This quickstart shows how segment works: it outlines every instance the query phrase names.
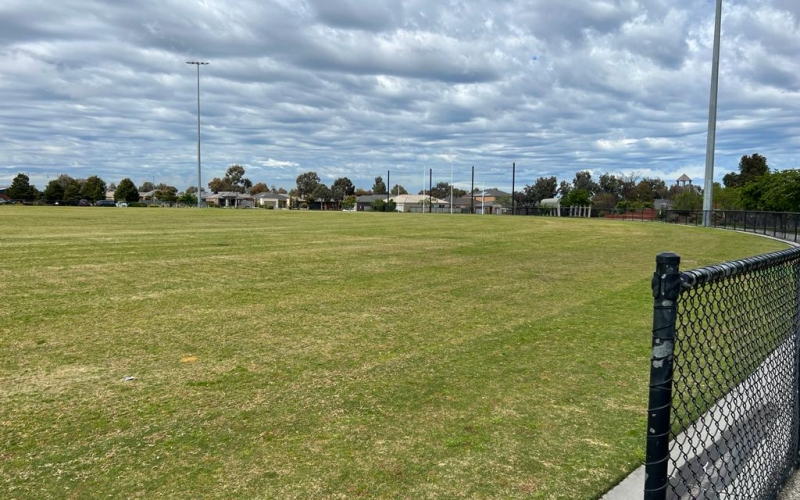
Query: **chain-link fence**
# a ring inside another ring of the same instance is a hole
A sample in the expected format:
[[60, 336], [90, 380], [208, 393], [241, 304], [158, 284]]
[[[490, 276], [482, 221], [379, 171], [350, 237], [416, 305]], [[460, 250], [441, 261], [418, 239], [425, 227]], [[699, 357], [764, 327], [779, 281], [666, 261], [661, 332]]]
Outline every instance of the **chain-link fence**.
[[[755, 233], [795, 242], [800, 242], [800, 213], [728, 210], [712, 210], [709, 219], [712, 226], [716, 228]], [[699, 226], [703, 224], [704, 211], [700, 210], [659, 210], [656, 220], [670, 223]]]
[[654, 306], [653, 339], [646, 467], [645, 499], [748, 499], [773, 499], [798, 460], [798, 377], [800, 309], [800, 247], [686, 272], [679, 272], [680, 258], [674, 254], [662, 254], [657, 257], [657, 269], [653, 279]]

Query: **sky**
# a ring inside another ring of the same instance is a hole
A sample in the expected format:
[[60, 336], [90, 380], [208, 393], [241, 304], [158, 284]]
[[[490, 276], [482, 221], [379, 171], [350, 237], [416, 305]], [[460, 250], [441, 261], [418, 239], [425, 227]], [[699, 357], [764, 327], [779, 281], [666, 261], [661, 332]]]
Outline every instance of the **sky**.
[[[670, 185], [684, 172], [701, 185], [705, 168], [715, 4], [714, 0], [129, 0], [0, 0], [0, 186], [24, 172], [40, 190], [61, 173], [80, 179], [96, 174], [110, 184], [128, 176], [138, 185], [148, 181], [184, 188], [197, 184], [197, 68], [186, 61], [209, 62], [200, 68], [200, 98], [202, 186], [234, 164], [242, 164], [250, 181], [292, 189], [299, 174], [314, 170], [327, 185], [344, 176], [368, 190], [377, 176], [417, 193], [433, 169], [433, 182], [448, 181], [468, 190], [474, 165], [476, 187], [511, 189], [513, 163], [517, 188], [546, 176], [571, 181], [577, 171], [664, 179]], [[737, 168], [740, 156], [759, 152], [774, 170], [800, 167], [800, 3], [795, 0], [723, 0], [715, 181]]]

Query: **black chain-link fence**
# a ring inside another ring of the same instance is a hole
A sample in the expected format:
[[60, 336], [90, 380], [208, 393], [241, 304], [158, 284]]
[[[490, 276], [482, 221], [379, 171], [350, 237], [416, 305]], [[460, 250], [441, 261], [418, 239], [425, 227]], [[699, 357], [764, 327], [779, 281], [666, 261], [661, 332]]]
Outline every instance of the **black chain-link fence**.
[[679, 256], [672, 254], [659, 254], [653, 283], [654, 317], [645, 491], [645, 499], [773, 499], [798, 461], [798, 377], [800, 309], [800, 247], [686, 272], [679, 272]]
[[[711, 210], [709, 220], [711, 225], [716, 228], [755, 233], [795, 242], [800, 242], [800, 213], [730, 210]], [[648, 221], [659, 221], [668, 223], [699, 226], [703, 225], [704, 211], [700, 210], [667, 210], [642, 209], [629, 211], [622, 215], [616, 215], [607, 218]]]

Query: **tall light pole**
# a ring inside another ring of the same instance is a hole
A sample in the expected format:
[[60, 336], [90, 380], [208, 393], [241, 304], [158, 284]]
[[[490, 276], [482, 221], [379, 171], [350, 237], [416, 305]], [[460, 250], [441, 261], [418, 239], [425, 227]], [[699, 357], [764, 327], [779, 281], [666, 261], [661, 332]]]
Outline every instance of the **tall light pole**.
[[713, 192], [713, 180], [717, 108], [718, 83], [719, 75], [720, 41], [722, 0], [717, 0], [716, 5], [714, 40], [712, 60], [712, 72], [710, 96], [709, 109], [704, 188], [703, 209], [703, 225], [709, 228], [712, 224]]
[[197, 207], [201, 208], [201, 169], [200, 124], [200, 75], [199, 70], [201, 65], [208, 65], [208, 62], [194, 61], [187, 61], [186, 64], [196, 65], [197, 69]]

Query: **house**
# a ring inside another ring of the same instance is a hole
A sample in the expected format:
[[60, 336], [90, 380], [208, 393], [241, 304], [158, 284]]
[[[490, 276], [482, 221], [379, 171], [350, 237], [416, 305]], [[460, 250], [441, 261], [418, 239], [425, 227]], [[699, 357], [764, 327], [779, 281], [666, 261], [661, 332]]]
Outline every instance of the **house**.
[[9, 187], [10, 186], [0, 186], [0, 199], [4, 200], [6, 202], [10, 201], [11, 199], [6, 193], [6, 192]]
[[505, 192], [495, 188], [487, 189], [486, 190], [469, 193], [465, 196], [469, 197], [472, 196], [476, 201], [477, 206], [477, 200], [482, 200], [485, 204], [494, 202], [504, 197], [510, 197], [510, 193]]
[[387, 194], [381, 194], [377, 195], [364, 195], [356, 197], [356, 211], [372, 211], [372, 203], [376, 200], [380, 199], [385, 201], [387, 198]]
[[218, 207], [237, 208], [252, 208], [254, 204], [254, 200], [252, 195], [229, 191], [227, 192], [220, 192], [208, 195], [205, 198], [206, 203], [210, 205], [214, 205]]
[[142, 192], [144, 191], [139, 191], [139, 200], [140, 202], [151, 201], [154, 199], [156, 190], [150, 190], [152, 191]]
[[423, 210], [428, 211], [429, 203], [431, 203], [434, 209], [443, 209], [450, 205], [446, 201], [436, 198], [432, 198], [427, 195], [413, 195], [408, 194], [390, 197], [396, 204], [396, 211], [401, 212], [422, 212]]
[[666, 199], [657, 199], [655, 200], [654, 201], [654, 208], [657, 210], [671, 210], [673, 205], [673, 204], [672, 200]]
[[263, 207], [271, 207], [275, 209], [287, 209], [289, 206], [289, 196], [285, 194], [270, 192], [266, 192], [264, 193], [260, 193], [253, 196], [253, 200], [256, 206]]

